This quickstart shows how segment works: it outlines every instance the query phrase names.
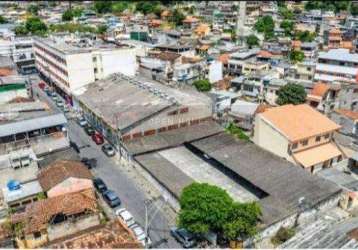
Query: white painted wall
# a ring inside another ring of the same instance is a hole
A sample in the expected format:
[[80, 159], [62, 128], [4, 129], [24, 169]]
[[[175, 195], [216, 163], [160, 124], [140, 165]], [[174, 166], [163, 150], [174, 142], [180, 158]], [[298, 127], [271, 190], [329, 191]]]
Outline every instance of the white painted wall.
[[95, 81], [94, 68], [93, 66], [92, 55], [91, 53], [81, 53], [77, 54], [67, 55], [66, 58], [68, 75], [68, 79], [70, 84], [70, 90], [72, 91], [88, 84]]
[[102, 51], [100, 52], [102, 60], [100, 66], [103, 70], [101, 77], [106, 77], [111, 74], [116, 73], [121, 73], [130, 76], [134, 76], [138, 68], [136, 60], [136, 50], [131, 48], [129, 49], [121, 49], [109, 51]]
[[256, 115], [255, 122], [254, 135], [253, 140], [255, 144], [269, 151], [294, 163], [295, 163], [293, 159], [288, 154], [288, 140], [261, 118], [261, 114]]
[[222, 62], [218, 61], [213, 61], [209, 66], [208, 78], [210, 82], [210, 83], [214, 83], [218, 81], [223, 79], [223, 67]]

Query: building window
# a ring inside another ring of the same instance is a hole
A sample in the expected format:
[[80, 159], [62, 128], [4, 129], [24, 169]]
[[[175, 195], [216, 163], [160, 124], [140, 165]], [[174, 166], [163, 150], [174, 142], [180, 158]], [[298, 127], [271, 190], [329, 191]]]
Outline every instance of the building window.
[[294, 143], [293, 145], [292, 143], [292, 149], [296, 149], [298, 147], [298, 143]]
[[37, 239], [41, 237], [41, 232], [36, 232], [33, 234], [35, 239]]
[[308, 140], [305, 140], [301, 141], [302, 146], [304, 146], [308, 145]]
[[327, 134], [325, 134], [324, 138], [327, 139], [329, 139], [330, 135], [328, 132]]
[[315, 142], [319, 142], [321, 140], [321, 136], [317, 136], [315, 140], [317, 141]]
[[97, 68], [94, 68], [94, 73], [96, 74], [98, 72]]

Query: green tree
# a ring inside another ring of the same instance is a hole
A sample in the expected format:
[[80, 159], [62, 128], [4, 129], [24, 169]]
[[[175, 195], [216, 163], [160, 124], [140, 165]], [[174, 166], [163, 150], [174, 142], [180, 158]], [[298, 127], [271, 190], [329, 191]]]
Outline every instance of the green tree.
[[45, 23], [38, 17], [31, 17], [27, 19], [25, 23], [25, 27], [28, 32], [35, 35], [44, 35], [47, 31], [48, 28], [47, 27]]
[[303, 52], [301, 51], [293, 50], [292, 51], [291, 50], [289, 54], [289, 58], [293, 63], [302, 62], [304, 60], [304, 56], [305, 57]]
[[350, 12], [353, 16], [357, 16], [358, 14], [358, 4], [356, 3], [352, 3], [350, 10]]
[[201, 79], [203, 80], [198, 80], [193, 83], [193, 84], [196, 88], [198, 91], [202, 92], [206, 92], [210, 91], [212, 87], [210, 81], [206, 79]]
[[72, 10], [69, 9], [67, 10], [64, 12], [63, 11], [62, 17], [62, 21], [72, 21], [74, 16]]
[[286, 19], [281, 22], [280, 27], [281, 28], [284, 30], [285, 34], [285, 36], [291, 36], [292, 34], [292, 32], [294, 28], [294, 22], [289, 20], [286, 20]]
[[14, 31], [17, 36], [21, 36], [29, 34], [28, 33], [28, 32], [25, 26], [24, 25], [20, 25], [15, 27]]
[[279, 7], [279, 14], [285, 19], [292, 20], [294, 17], [294, 13], [290, 10], [286, 8], [288, 7]]
[[83, 8], [79, 7], [74, 8], [72, 9], [72, 13], [73, 17], [80, 17], [81, 16], [83, 12]]
[[197, 233], [206, 233], [210, 230], [215, 231], [221, 231], [224, 225], [228, 220], [228, 216], [232, 206], [233, 201], [226, 191], [218, 187], [204, 183], [202, 184], [194, 183], [184, 188], [179, 200], [181, 209], [179, 213], [179, 226], [183, 227], [192, 232]]
[[97, 28], [97, 33], [99, 34], [103, 34], [107, 31], [108, 27], [105, 25], [99, 25]]
[[249, 136], [248, 136], [244, 133], [242, 129], [235, 125], [234, 123], [230, 122], [228, 126], [225, 129], [226, 132], [232, 135], [233, 135], [238, 138], [247, 141], [249, 141]]
[[95, 1], [94, 6], [93, 6], [95, 11], [100, 14], [108, 13], [111, 12], [112, 8], [112, 6], [113, 2], [111, 1]]
[[249, 35], [246, 39], [246, 42], [250, 48], [255, 47], [253, 46], [257, 46], [259, 45], [259, 41], [258, 37], [252, 34], [253, 35]]
[[326, 11], [333, 11], [336, 13], [342, 11], [348, 10], [351, 1], [348, 1], [342, 0], [340, 1], [306, 1], [305, 8], [305, 10], [312, 10], [316, 9]]
[[275, 26], [273, 18], [271, 16], [265, 15], [267, 16], [260, 17], [255, 24], [255, 30], [256, 30], [261, 33], [264, 33], [265, 39], [269, 39], [273, 37], [274, 35], [274, 28]]
[[239, 237], [243, 239], [254, 236], [257, 232], [257, 228], [256, 226], [260, 216], [262, 214], [260, 206], [256, 202], [248, 203], [241, 203], [235, 202], [237, 203], [233, 203], [228, 216], [229, 220], [224, 224], [223, 229], [224, 235], [227, 239], [232, 240], [237, 240]]
[[304, 87], [300, 85], [296, 84], [286, 84], [279, 89], [277, 93], [278, 97], [276, 101], [278, 105], [293, 104], [297, 105], [298, 104], [304, 103], [306, 98], [306, 93]]
[[185, 17], [181, 10], [180, 10], [176, 8], [176, 10], [175, 8], [172, 14], [172, 19], [174, 23], [178, 26], [181, 26], [183, 23], [183, 19], [184, 21]]
[[0, 17], [0, 24], [3, 24], [8, 22], [1, 14]]
[[112, 12], [117, 14], [121, 14], [124, 11], [129, 8], [129, 6], [128, 2], [124, 1], [118, 1], [120, 2], [115, 2], [112, 6]]
[[143, 13], [145, 15], [152, 13], [156, 14], [158, 11], [160, 7], [160, 3], [157, 1], [141, 1], [136, 3], [136, 11], [139, 12]]
[[38, 5], [32, 4], [28, 6], [27, 11], [33, 15], [37, 16], [38, 15], [39, 7]]
[[294, 37], [296, 37], [294, 38], [303, 42], [311, 42], [315, 39], [316, 35], [316, 33], [314, 32], [310, 32], [306, 30], [307, 31], [299, 31], [295, 32]]

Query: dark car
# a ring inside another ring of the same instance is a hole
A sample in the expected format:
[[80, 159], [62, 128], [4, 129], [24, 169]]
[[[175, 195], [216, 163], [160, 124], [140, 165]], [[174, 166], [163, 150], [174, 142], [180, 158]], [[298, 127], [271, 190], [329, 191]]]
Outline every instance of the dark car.
[[193, 248], [196, 244], [195, 236], [191, 233], [187, 231], [187, 230], [183, 228], [178, 228], [174, 227], [170, 229], [170, 231], [171, 235], [179, 242], [181, 243], [184, 248]]
[[88, 125], [88, 126], [85, 127], [85, 131], [88, 136], [91, 136], [95, 134], [95, 130], [92, 128], [94, 127], [92, 127]]
[[102, 151], [109, 157], [111, 157], [115, 155], [115, 151], [113, 147], [109, 144], [104, 144], [102, 147]]
[[95, 178], [93, 181], [93, 183], [95, 187], [99, 192], [103, 194], [103, 193], [107, 191], [108, 189], [106, 185], [103, 181], [103, 180], [99, 178]]
[[97, 165], [97, 160], [94, 158], [87, 158], [85, 157], [81, 159], [81, 162], [85, 165], [86, 165], [88, 169], [91, 169], [96, 167]]
[[121, 202], [119, 198], [115, 193], [115, 192], [111, 190], [108, 190], [103, 193], [103, 197], [104, 199], [111, 208], [117, 207], [121, 205]]

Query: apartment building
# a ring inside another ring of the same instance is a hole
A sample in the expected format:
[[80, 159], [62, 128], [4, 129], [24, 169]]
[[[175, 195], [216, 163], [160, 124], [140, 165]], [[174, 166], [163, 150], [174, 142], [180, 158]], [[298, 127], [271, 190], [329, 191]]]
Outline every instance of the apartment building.
[[72, 95], [78, 89], [96, 80], [101, 79], [113, 73], [120, 72], [127, 75], [133, 76], [137, 70], [136, 55], [136, 51], [134, 47], [125, 45], [119, 45], [111, 43], [107, 43], [96, 40], [92, 40], [88, 38], [79, 39], [62, 37], [54, 37], [50, 38], [34, 38], [35, 61], [37, 68], [44, 77], [51, 83], [58, 93], [66, 98], [72, 103]]
[[12, 42], [13, 42], [12, 47], [12, 51], [11, 56], [19, 71], [20, 72], [24, 74], [30, 74], [36, 72], [35, 62], [35, 58], [33, 48], [33, 39], [30, 37], [15, 37]]
[[340, 90], [340, 86], [337, 84], [332, 84], [316, 83], [313, 87], [313, 89], [307, 94], [306, 101], [309, 105], [321, 112], [325, 114], [327, 114], [334, 110], [334, 109], [338, 108], [339, 103], [337, 99], [338, 99], [338, 93]]
[[350, 53], [348, 49], [332, 49], [327, 52], [323, 52], [319, 53], [318, 59], [318, 63], [316, 65], [316, 69], [314, 77], [314, 81], [321, 81], [327, 83], [331, 83], [335, 81], [346, 83], [358, 83], [358, 54]]
[[307, 104], [295, 105], [290, 105], [292, 104], [268, 109], [264, 112], [257, 115], [255, 121], [254, 137], [253, 140], [255, 144], [303, 168], [312, 173], [314, 173], [324, 168], [331, 167], [342, 160], [344, 156], [342, 152], [332, 138], [333, 134], [339, 130], [341, 127], [308, 105]]

